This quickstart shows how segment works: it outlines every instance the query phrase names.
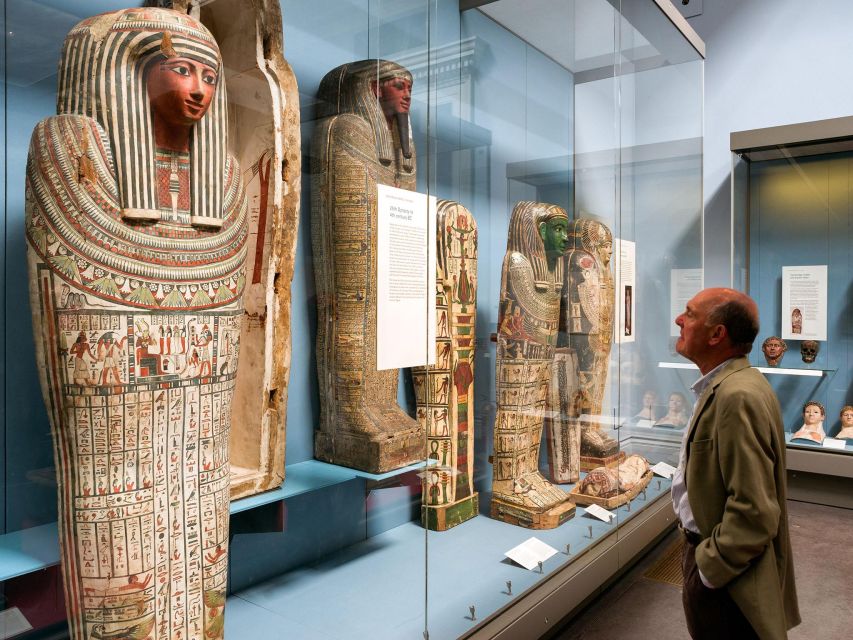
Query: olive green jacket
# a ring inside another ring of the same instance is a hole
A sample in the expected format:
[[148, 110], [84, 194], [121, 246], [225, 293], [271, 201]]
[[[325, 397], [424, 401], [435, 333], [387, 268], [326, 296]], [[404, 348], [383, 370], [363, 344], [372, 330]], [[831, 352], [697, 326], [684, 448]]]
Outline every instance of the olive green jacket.
[[800, 623], [787, 518], [785, 447], [783, 423], [778, 400], [763, 375], [751, 367], [744, 356], [732, 360], [717, 373], [699, 398], [689, 427], [685, 475], [689, 503], [703, 540], [696, 548], [696, 563], [703, 576], [716, 588], [726, 587], [761, 639], [787, 638], [787, 630]]

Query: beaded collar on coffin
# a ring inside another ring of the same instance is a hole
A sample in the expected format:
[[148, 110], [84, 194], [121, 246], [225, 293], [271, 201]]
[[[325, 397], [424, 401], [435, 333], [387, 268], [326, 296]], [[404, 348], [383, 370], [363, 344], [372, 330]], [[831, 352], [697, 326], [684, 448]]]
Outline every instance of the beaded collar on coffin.
[[122, 221], [116, 177], [106, 134], [93, 119], [65, 114], [40, 122], [33, 135], [27, 179], [30, 211], [26, 231], [32, 245], [43, 260], [53, 265], [59, 275], [71, 284], [99, 298], [139, 308], [180, 310], [212, 308], [226, 305], [239, 297], [245, 285], [243, 266], [246, 252], [247, 212], [242, 183], [234, 161], [229, 157], [225, 163], [223, 227], [215, 231], [162, 221], [155, 224], [132, 224]]

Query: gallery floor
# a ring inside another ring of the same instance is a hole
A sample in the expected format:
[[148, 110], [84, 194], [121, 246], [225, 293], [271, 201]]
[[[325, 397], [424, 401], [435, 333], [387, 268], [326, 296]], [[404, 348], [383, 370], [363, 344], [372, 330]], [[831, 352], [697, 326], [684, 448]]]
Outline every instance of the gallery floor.
[[[802, 624], [789, 633], [791, 640], [835, 640], [851, 637], [850, 630], [853, 626], [853, 609], [849, 605], [849, 594], [853, 572], [853, 510], [789, 501], [789, 516]], [[678, 540], [678, 532], [674, 531], [667, 536], [642, 560], [553, 636], [553, 640], [617, 640], [647, 637], [659, 640], [684, 640], [688, 636], [682, 613], [680, 587], [646, 577]]]

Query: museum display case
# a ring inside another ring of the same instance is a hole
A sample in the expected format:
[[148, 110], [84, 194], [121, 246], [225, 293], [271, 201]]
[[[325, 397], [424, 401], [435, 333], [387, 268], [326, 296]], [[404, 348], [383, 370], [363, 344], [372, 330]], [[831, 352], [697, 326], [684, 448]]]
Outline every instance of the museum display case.
[[[732, 277], [735, 286], [749, 292], [758, 303], [763, 327], [758, 340], [765, 345], [765, 353], [754, 349], [751, 359], [768, 377], [779, 398], [785, 422], [789, 470], [800, 475], [792, 485], [793, 496], [849, 506], [846, 495], [853, 472], [853, 440], [846, 438], [845, 425], [850, 423], [851, 385], [850, 295], [853, 278], [850, 268], [850, 219], [848, 176], [853, 136], [853, 122], [847, 117], [731, 133], [732, 167]], [[767, 354], [769, 348], [778, 359], [775, 366]]]
[[[0, 529], [0, 613], [8, 637], [149, 638], [539, 637], [583, 603], [673, 525], [668, 485], [690, 413], [695, 369], [675, 352], [675, 317], [702, 284], [703, 44], [668, 0], [496, 0], [342, 0], [311, 4], [292, 0], [160, 0], [130, 9], [120, 1], [8, 0], [4, 28], [5, 257], [3, 483]], [[217, 111], [193, 116], [188, 147], [161, 158], [155, 73], [192, 76], [174, 61], [202, 57], [216, 67]], [[218, 224], [218, 187], [198, 186], [230, 167], [223, 192], [245, 213], [244, 249], [183, 247], [172, 264], [143, 252], [113, 273], [87, 257], [97, 247], [106, 265], [125, 247], [115, 237], [141, 238], [166, 224], [165, 242], [194, 233], [208, 242]], [[214, 259], [208, 280], [168, 281], [196, 257]], [[156, 477], [164, 462], [162, 510], [139, 516], [161, 489], [146, 485], [149, 461]], [[214, 310], [240, 294], [245, 309], [226, 322]], [[244, 272], [217, 279], [232, 253], [246, 256]], [[106, 319], [108, 305], [119, 305], [126, 319]], [[149, 282], [134, 273], [138, 262], [155, 274]], [[835, 357], [823, 344], [815, 368]], [[136, 437], [153, 428], [155, 445]], [[222, 151], [223, 167], [205, 159]], [[206, 438], [208, 413], [217, 436]]]

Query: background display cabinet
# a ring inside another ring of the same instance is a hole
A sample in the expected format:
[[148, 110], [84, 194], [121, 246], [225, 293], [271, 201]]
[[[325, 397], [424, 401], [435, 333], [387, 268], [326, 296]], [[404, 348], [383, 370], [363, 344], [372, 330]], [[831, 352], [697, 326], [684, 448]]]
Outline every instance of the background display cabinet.
[[[853, 430], [844, 431], [843, 413], [848, 426], [853, 418], [846, 406], [853, 404], [853, 350], [851, 308], [853, 277], [851, 270], [851, 213], [849, 177], [853, 160], [853, 118], [847, 117], [731, 133], [733, 242], [732, 273], [735, 286], [749, 292], [758, 303], [763, 325], [759, 344], [771, 336], [783, 337], [787, 349], [778, 365], [770, 368], [759, 349], [753, 350], [752, 365], [763, 367], [780, 400], [785, 421], [791, 491], [794, 497], [849, 507], [853, 459]], [[803, 431], [805, 404], [816, 401], [815, 427]]]
[[[192, 13], [218, 38], [228, 90], [229, 152], [239, 159], [250, 211], [245, 306], [237, 384], [246, 399], [232, 412], [230, 532], [224, 626], [220, 601], [204, 600], [209, 630], [229, 638], [536, 638], [546, 633], [628, 566], [673, 525], [668, 476], [657, 463], [676, 464], [697, 371], [675, 353], [675, 317], [703, 282], [702, 142], [704, 45], [668, 0], [338, 0], [310, 3], [299, 0], [158, 0], [150, 4]], [[64, 637], [68, 630], [58, 541], [57, 486], [51, 432], [36, 373], [25, 250], [25, 173], [29, 135], [38, 121], [57, 112], [57, 64], [64, 37], [82, 18], [127, 7], [121, 0], [6, 0], [3, 34], [4, 264], [3, 421], [0, 442], [0, 629], [20, 629], [21, 638]], [[811, 367], [821, 378], [791, 378], [783, 394], [818, 398], [826, 406], [828, 435], [850, 388], [833, 388], [847, 362], [849, 278], [839, 281], [830, 267], [830, 336]], [[806, 264], [848, 265], [848, 237], [835, 231], [838, 194], [825, 187], [815, 199], [825, 211], [821, 253], [807, 254], [805, 226], [775, 231], [775, 243], [797, 238]], [[134, 611], [112, 612], [130, 592], [159, 589], [176, 598], [168, 581], [82, 595], [94, 617], [91, 638], [118, 633]], [[113, 559], [125, 553], [116, 513], [96, 538]], [[846, 185], [846, 163], [823, 156], [825, 185]], [[799, 358], [792, 343], [783, 366]]]

